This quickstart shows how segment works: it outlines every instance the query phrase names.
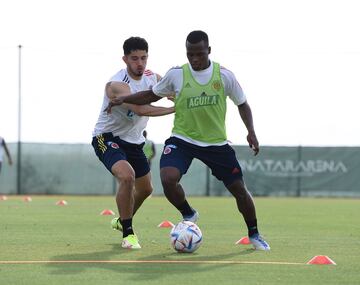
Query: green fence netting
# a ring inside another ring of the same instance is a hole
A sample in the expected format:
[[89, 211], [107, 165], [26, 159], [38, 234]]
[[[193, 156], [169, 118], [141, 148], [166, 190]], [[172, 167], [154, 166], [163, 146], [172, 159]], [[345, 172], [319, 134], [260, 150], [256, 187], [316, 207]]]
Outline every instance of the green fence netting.
[[[245, 182], [252, 194], [258, 196], [315, 196], [338, 197], [360, 197], [360, 183], [358, 178], [360, 166], [360, 147], [301, 147], [263, 146], [259, 155], [255, 157], [247, 146], [233, 146], [243, 170]], [[11, 143], [9, 147], [13, 157], [14, 165], [8, 166], [5, 159], [0, 176], [0, 194], [65, 194], [88, 195], [113, 195], [116, 190], [116, 182], [95, 155], [91, 145], [83, 144], [55, 144], [21, 143], [21, 168], [17, 162], [17, 144]], [[194, 160], [187, 174], [182, 178], [181, 182], [188, 195], [199, 196], [226, 196], [230, 195], [221, 182], [211, 175], [207, 167], [200, 161]], [[152, 163], [152, 177], [154, 188], [154, 195], [163, 195], [159, 172], [159, 160], [163, 145], [156, 145], [157, 153]]]

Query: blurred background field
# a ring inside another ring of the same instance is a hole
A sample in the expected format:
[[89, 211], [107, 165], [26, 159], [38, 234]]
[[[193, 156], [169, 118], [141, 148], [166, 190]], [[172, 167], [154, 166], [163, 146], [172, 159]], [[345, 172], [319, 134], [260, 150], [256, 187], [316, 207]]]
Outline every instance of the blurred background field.
[[[143, 247], [140, 251], [130, 251], [120, 248], [121, 235], [110, 228], [110, 221], [114, 216], [99, 215], [105, 209], [111, 209], [116, 212], [114, 199], [110, 196], [38, 196], [34, 195], [31, 202], [24, 201], [25, 196], [8, 196], [6, 200], [0, 201], [0, 284], [93, 284], [176, 284], [180, 282], [186, 284], [282, 284], [358, 284], [360, 268], [360, 227], [358, 221], [360, 217], [360, 199], [292, 198], [256, 198], [259, 226], [262, 233], [270, 243], [272, 248], [270, 252], [254, 252], [249, 245], [235, 245], [236, 241], [246, 235], [246, 226], [236, 210], [235, 201], [229, 197], [192, 197], [188, 199], [200, 213], [199, 225], [203, 233], [204, 243], [194, 254], [178, 254], [170, 247], [169, 238], [170, 229], [157, 227], [162, 221], [168, 220], [174, 223], [180, 221], [179, 213], [162, 197], [150, 197], [134, 218], [134, 226]], [[305, 265], [315, 255], [327, 255], [338, 265]], [[10, 261], [41, 261], [45, 263], [5, 264]], [[58, 200], [65, 200], [69, 203], [65, 206], [55, 205]], [[56, 263], [56, 261], [89, 261], [81, 263]], [[102, 263], [101, 261], [121, 261], [125, 263]], [[178, 261], [200, 262], [187, 264], [175, 263]], [[243, 263], [223, 264], [230, 261]], [[246, 262], [259, 262], [259, 264], [246, 264]], [[219, 264], [207, 264], [212, 260]]]

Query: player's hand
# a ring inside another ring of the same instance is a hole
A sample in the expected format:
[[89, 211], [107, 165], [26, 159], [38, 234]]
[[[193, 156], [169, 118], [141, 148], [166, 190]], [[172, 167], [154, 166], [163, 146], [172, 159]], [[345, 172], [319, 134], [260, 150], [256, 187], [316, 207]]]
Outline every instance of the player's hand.
[[247, 140], [249, 144], [249, 147], [254, 151], [254, 155], [257, 155], [259, 152], [259, 143], [257, 139], [256, 134], [253, 132], [249, 132], [247, 136]]
[[113, 106], [112, 102], [110, 101], [107, 106], [103, 111], [103, 112], [107, 112], [109, 115], [111, 112], [111, 110]]
[[109, 102], [108, 106], [104, 109], [104, 112], [107, 112], [109, 115], [111, 112], [112, 107], [123, 104], [124, 97], [117, 97], [113, 99]]
[[167, 96], [167, 99], [173, 102], [175, 101], [175, 92], [173, 95]]

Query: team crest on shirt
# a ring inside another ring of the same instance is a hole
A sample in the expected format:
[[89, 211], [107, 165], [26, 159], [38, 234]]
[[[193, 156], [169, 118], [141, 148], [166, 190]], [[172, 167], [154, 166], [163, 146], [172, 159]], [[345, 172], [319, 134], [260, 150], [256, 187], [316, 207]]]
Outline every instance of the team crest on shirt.
[[215, 80], [214, 82], [213, 80], [212, 87], [213, 89], [217, 91], [219, 91], [221, 88], [221, 82], [219, 80]]
[[166, 145], [163, 152], [165, 155], [171, 153], [172, 149], [176, 149], [178, 147], [172, 144], [169, 145]]
[[165, 154], [165, 155], [170, 153], [171, 152], [171, 148], [167, 146], [164, 148], [163, 154]]
[[129, 110], [127, 112], [127, 117], [132, 118], [135, 114], [133, 111]]
[[150, 76], [154, 74], [151, 70], [144, 70], [144, 75], [146, 76]]
[[115, 149], [119, 149], [119, 145], [117, 143], [109, 141], [107, 144], [112, 148]]

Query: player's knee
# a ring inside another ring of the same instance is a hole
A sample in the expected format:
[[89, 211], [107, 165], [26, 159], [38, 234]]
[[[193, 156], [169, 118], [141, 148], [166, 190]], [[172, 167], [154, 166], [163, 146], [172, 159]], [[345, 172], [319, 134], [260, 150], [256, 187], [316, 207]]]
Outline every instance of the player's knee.
[[175, 168], [166, 168], [166, 167], [162, 169], [161, 170], [160, 172], [161, 182], [164, 188], [175, 186], [178, 182], [180, 178], [180, 172]]
[[143, 189], [143, 191], [142, 191], [144, 196], [147, 197], [151, 195], [153, 191], [153, 187], [151, 185]]
[[227, 185], [228, 190], [232, 193], [232, 195], [238, 199], [248, 199], [246, 198], [250, 195], [246, 188], [245, 184], [243, 182], [239, 181], [235, 181], [234, 183], [228, 186]]
[[122, 184], [122, 185], [126, 185], [130, 187], [133, 187], [135, 183], [135, 175], [134, 171], [129, 171], [125, 172], [123, 171], [119, 171], [115, 170], [113, 173], [116, 178], [117, 178], [118, 182]]
[[161, 182], [164, 188], [168, 188], [173, 186], [177, 186], [176, 185], [178, 181], [178, 178], [174, 175], [169, 174], [167, 175], [161, 175]]
[[133, 189], [133, 188], [135, 184], [135, 180], [134, 176], [130, 175], [123, 175], [119, 177], [119, 181], [122, 185], [126, 185], [129, 189]]

